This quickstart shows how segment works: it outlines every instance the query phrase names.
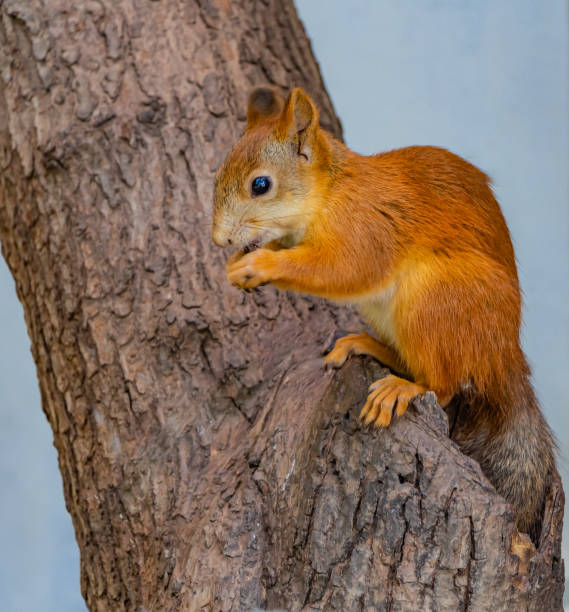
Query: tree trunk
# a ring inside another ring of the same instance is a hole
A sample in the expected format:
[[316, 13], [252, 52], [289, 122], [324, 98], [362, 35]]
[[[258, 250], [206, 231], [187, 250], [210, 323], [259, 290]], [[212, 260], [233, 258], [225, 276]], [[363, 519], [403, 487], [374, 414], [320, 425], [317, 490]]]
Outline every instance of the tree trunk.
[[560, 548], [563, 496], [558, 477], [549, 490], [539, 551], [525, 573], [508, 552], [513, 525], [511, 509], [494, 491], [475, 462], [461, 454], [447, 436], [446, 418], [429, 393], [387, 431], [364, 430], [356, 419], [368, 385], [380, 367], [358, 357], [337, 373], [324, 373], [320, 353], [340, 328], [357, 330], [360, 325], [350, 310], [268, 288], [249, 294], [230, 288], [224, 277], [224, 253], [212, 245], [210, 222], [213, 174], [244, 125], [247, 95], [252, 85], [270, 82], [284, 90], [294, 84], [304, 86], [320, 105], [323, 125], [338, 135], [341, 131], [292, 1], [164, 0], [74, 0], [0, 0], [0, 238], [23, 304], [47, 418], [53, 428], [66, 499], [81, 553], [81, 588], [90, 610], [220, 610], [245, 611], [259, 605], [297, 610], [560, 610], [564, 576]]

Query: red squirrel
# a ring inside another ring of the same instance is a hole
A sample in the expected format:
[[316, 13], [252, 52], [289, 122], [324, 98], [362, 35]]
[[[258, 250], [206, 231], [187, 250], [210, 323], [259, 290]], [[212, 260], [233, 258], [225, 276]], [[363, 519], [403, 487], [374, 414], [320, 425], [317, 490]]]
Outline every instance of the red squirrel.
[[530, 371], [520, 345], [521, 299], [514, 252], [507, 226], [486, 175], [465, 160], [440, 147], [414, 146], [370, 156], [356, 154], [319, 126], [319, 111], [303, 89], [293, 88], [285, 102], [273, 88], [254, 89], [249, 99], [246, 130], [216, 174], [212, 238], [219, 247], [232, 245], [241, 249], [227, 261], [227, 280], [245, 290], [268, 282], [280, 288], [354, 303], [377, 337], [363, 333], [340, 338], [325, 359], [327, 363], [339, 368], [350, 354], [371, 355], [396, 373], [372, 383], [360, 418], [381, 427], [389, 426], [394, 414], [402, 416], [413, 398], [431, 389], [450, 416], [453, 438], [464, 452], [475, 458], [496, 489], [515, 508], [517, 528], [537, 540], [542, 506], [549, 475], [554, 466], [554, 443], [529, 381]]

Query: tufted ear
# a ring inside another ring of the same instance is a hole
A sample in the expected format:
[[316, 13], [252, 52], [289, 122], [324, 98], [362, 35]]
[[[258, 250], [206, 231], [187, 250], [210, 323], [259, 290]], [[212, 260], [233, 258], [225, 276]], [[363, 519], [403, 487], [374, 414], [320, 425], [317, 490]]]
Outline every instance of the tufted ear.
[[283, 106], [283, 101], [280, 95], [273, 89], [269, 87], [260, 87], [253, 90], [249, 96], [247, 116], [247, 130], [265, 119], [279, 115]]
[[313, 147], [317, 132], [319, 123], [319, 117], [317, 108], [309, 96], [300, 88], [294, 88], [288, 96], [281, 119], [281, 129], [291, 139], [298, 143], [298, 154], [303, 156], [309, 161], [312, 159]]

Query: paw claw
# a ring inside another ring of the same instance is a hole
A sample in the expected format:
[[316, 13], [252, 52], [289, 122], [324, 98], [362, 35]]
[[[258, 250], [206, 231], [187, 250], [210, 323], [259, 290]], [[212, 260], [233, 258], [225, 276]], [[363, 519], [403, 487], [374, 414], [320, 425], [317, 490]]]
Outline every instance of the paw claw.
[[406, 411], [410, 400], [407, 398], [399, 398], [395, 411], [397, 416], [402, 416]]
[[374, 404], [371, 409], [372, 410], [369, 410], [365, 418], [364, 423], [367, 425], [369, 425], [376, 420], [377, 416], [377, 406]]
[[390, 409], [385, 409], [382, 407], [378, 416], [375, 422], [376, 426], [385, 428], [389, 426], [391, 422], [391, 418], [392, 418]]
[[365, 422], [365, 418], [368, 414], [372, 405], [372, 404], [369, 399], [368, 399], [362, 408], [361, 412], [360, 413], [359, 418]]

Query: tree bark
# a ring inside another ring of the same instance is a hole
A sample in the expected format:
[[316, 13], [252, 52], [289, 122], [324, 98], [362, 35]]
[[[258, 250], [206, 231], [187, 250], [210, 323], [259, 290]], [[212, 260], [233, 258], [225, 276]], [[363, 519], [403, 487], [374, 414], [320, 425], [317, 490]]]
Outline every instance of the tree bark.
[[508, 551], [513, 527], [512, 509], [497, 495], [474, 461], [462, 455], [448, 437], [446, 418], [431, 393], [415, 402], [409, 413], [386, 431], [365, 430], [356, 416], [379, 366], [357, 357], [336, 374], [323, 371], [320, 353], [338, 331], [361, 327], [353, 312], [304, 296], [280, 293], [268, 287], [248, 295], [231, 288], [224, 278], [224, 253], [212, 245], [210, 221], [213, 173], [244, 126], [247, 95], [251, 86], [269, 82], [284, 90], [294, 84], [306, 88], [320, 106], [323, 125], [338, 135], [342, 133], [292, 1], [164, 0], [100, 0], [0, 0], [0, 239], [25, 312], [46, 415], [53, 429], [66, 498], [81, 553], [81, 589], [90, 610], [249, 610], [258, 605], [296, 610], [560, 610], [564, 580], [560, 549], [563, 495], [558, 476], [549, 489], [539, 550], [525, 573]]

